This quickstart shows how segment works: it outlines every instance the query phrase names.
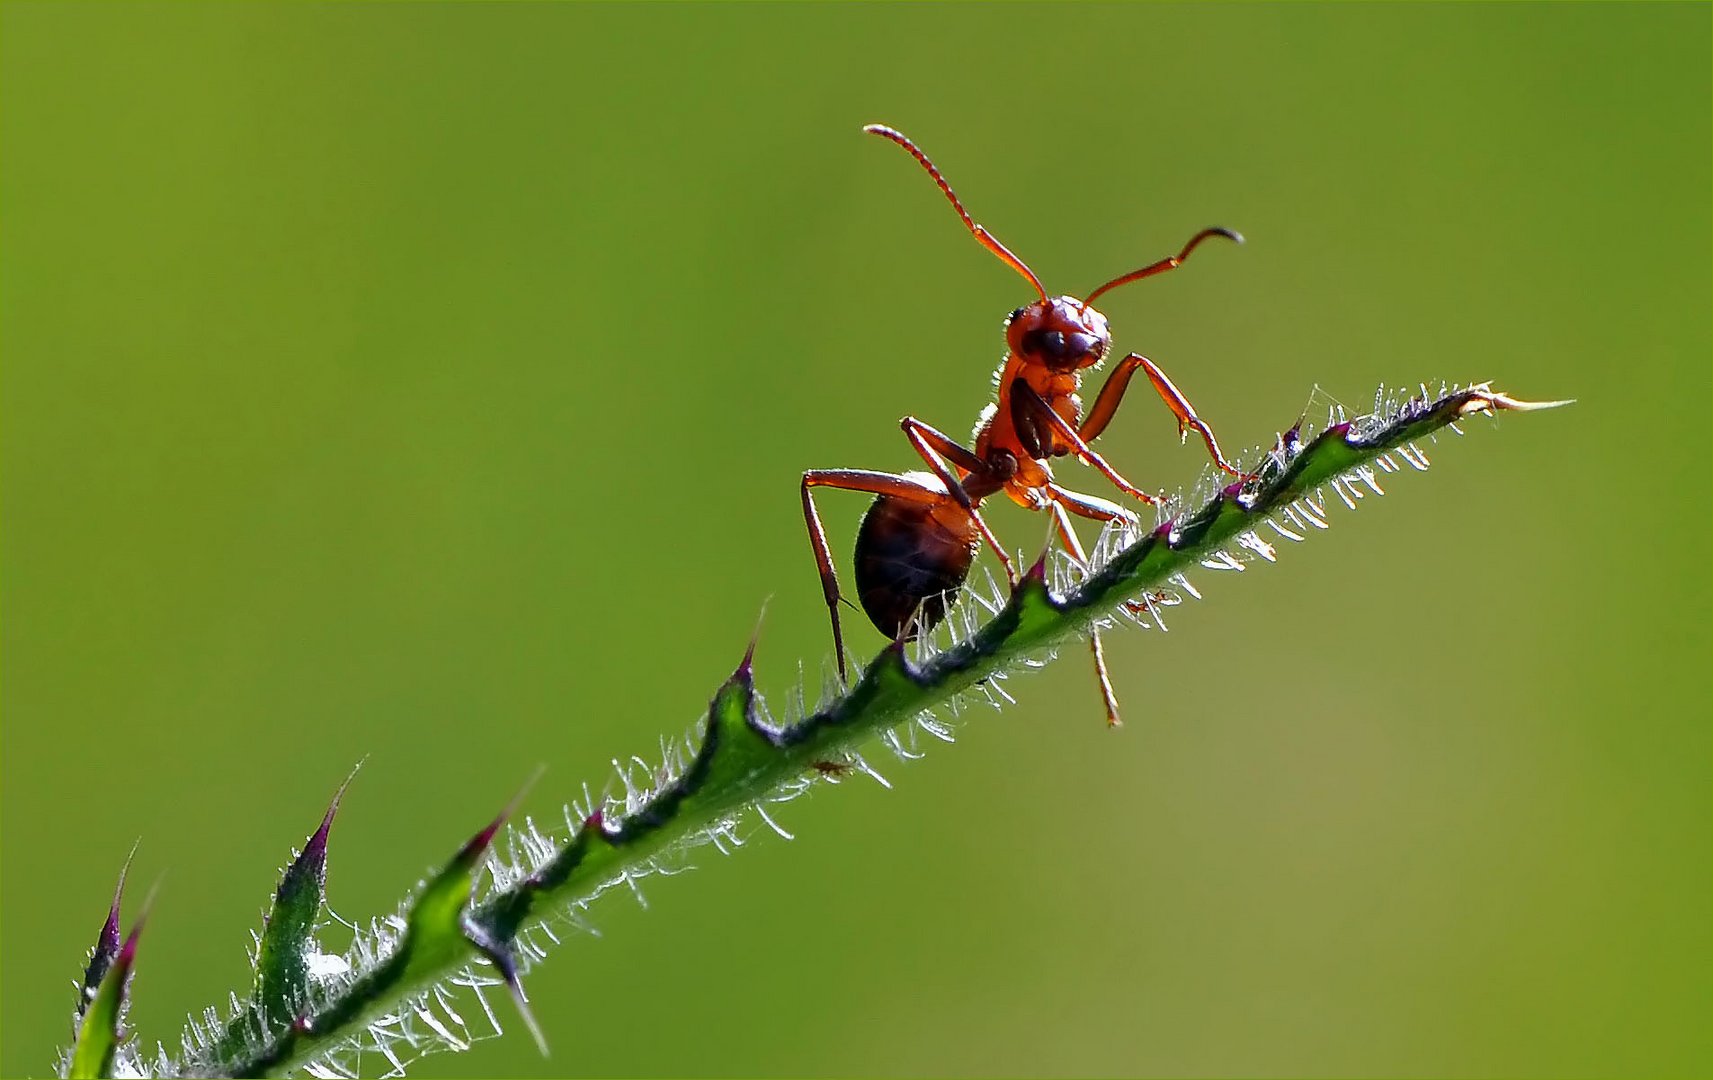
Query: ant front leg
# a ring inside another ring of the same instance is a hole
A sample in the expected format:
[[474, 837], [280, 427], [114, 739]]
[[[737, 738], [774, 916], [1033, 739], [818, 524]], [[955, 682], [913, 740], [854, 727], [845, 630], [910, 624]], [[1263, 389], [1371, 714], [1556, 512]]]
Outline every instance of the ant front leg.
[[971, 451], [936, 429], [910, 416], [905, 416], [899, 424], [913, 447], [946, 486], [952, 498], [969, 514], [986, 542], [1001, 563], [1009, 584], [1015, 587], [1017, 580], [1010, 558], [977, 509], [959, 477], [952, 471], [954, 466], [968, 476], [987, 475], [989, 466]]
[[1086, 440], [1061, 416], [1021, 377], [1011, 383], [1009, 394], [1015, 416], [1019, 410], [1026, 414], [1038, 428], [1047, 428], [1070, 448], [1073, 455], [1098, 471], [1122, 491], [1149, 505], [1161, 505], [1165, 500], [1159, 496], [1142, 491], [1117, 472], [1102, 456], [1090, 448]]
[[1081, 426], [1080, 433], [1084, 441], [1091, 441], [1103, 432], [1115, 414], [1133, 375], [1138, 368], [1144, 370], [1151, 384], [1176, 418], [1181, 440], [1187, 437], [1187, 431], [1193, 429], [1201, 436], [1216, 466], [1232, 476], [1247, 477], [1225, 459], [1210, 426], [1198, 417], [1188, 399], [1153, 361], [1137, 353], [1130, 353], [1114, 368]]

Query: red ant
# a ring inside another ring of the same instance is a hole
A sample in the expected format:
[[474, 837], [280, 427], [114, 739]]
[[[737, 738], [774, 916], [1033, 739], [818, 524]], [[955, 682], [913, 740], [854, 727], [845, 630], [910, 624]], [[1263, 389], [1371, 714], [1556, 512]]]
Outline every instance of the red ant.
[[[802, 506], [829, 610], [840, 677], [847, 675], [837, 604], [841, 599], [831, 554], [810, 490], [819, 486], [876, 494], [859, 528], [854, 559], [860, 605], [879, 631], [896, 639], [926, 632], [940, 621], [966, 579], [981, 542], [986, 541], [1015, 585], [1012, 563], [977, 508], [986, 497], [1001, 492], [1026, 509], [1051, 511], [1062, 544], [1080, 567], [1088, 558], [1074, 531], [1071, 514], [1101, 522], [1136, 521], [1136, 514], [1112, 502], [1058, 486], [1047, 459], [1071, 455], [1096, 469], [1124, 493], [1153, 506], [1164, 501], [1132, 485], [1089, 445], [1106, 429], [1139, 368], [1176, 417], [1181, 439], [1192, 429], [1200, 435], [1218, 468], [1235, 476], [1245, 476], [1223, 457], [1212, 431], [1162, 371], [1148, 358], [1132, 352], [1116, 365], [1085, 416], [1078, 394], [1082, 374], [1105, 360], [1112, 342], [1106, 318], [1090, 304], [1105, 291], [1179, 267], [1203, 241], [1216, 236], [1242, 243], [1241, 235], [1223, 228], [1203, 229], [1176, 254], [1106, 282], [1083, 299], [1050, 296], [1027, 265], [972, 219], [935, 165], [910, 139], [890, 127], [869, 124], [864, 130], [900, 145], [929, 173], [977, 242], [1029, 281], [1039, 298], [1013, 311], [1004, 324], [1008, 351], [996, 375], [997, 400], [986, 407], [976, 425], [973, 450], [910, 415], [900, 422], [907, 439], [932, 471], [897, 474], [847, 468], [805, 471], [801, 484]], [[1098, 631], [1090, 636], [1093, 658], [1109, 726], [1120, 722]]]

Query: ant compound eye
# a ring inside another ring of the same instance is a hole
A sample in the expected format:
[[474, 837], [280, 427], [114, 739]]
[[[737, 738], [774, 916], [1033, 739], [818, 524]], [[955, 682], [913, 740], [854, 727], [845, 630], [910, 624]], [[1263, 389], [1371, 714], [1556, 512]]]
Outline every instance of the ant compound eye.
[[1067, 344], [1065, 336], [1061, 331], [1036, 329], [1025, 334], [1021, 343], [1024, 351], [1028, 353], [1043, 354], [1052, 358], [1059, 359], [1065, 357]]

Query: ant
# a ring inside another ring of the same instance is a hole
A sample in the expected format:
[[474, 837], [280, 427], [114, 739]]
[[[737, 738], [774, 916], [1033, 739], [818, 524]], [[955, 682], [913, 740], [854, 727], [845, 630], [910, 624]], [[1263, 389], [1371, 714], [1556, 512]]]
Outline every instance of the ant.
[[[1210, 427], [1198, 417], [1187, 398], [1152, 361], [1134, 351], [1117, 363], [1085, 415], [1078, 395], [1082, 375], [1105, 360], [1112, 342], [1106, 318], [1091, 306], [1096, 298], [1114, 288], [1178, 268], [1203, 241], [1218, 236], [1241, 244], [1238, 232], [1212, 227], [1195, 234], [1178, 253], [1110, 280], [1082, 299], [1049, 295], [1029, 267], [972, 218], [931, 160], [906, 135], [878, 123], [862, 129], [900, 145], [927, 171], [978, 243], [1027, 280], [1039, 298], [1012, 312], [1005, 322], [1007, 353], [995, 375], [996, 399], [981, 412], [970, 449], [911, 415], [900, 421], [906, 438], [931, 471], [898, 474], [856, 469], [809, 470], [801, 478], [802, 505], [831, 620], [839, 675], [847, 677], [838, 606], [842, 599], [825, 534], [811, 494], [818, 486], [877, 495], [859, 527], [854, 558], [859, 601], [875, 627], [894, 639], [907, 639], [937, 626], [966, 579], [981, 543], [988, 544], [1014, 586], [1017, 579], [1010, 559], [977, 508], [985, 498], [1001, 492], [1025, 509], [1052, 512], [1059, 538], [1076, 565], [1087, 568], [1087, 555], [1072, 526], [1071, 515], [1102, 522], [1137, 522], [1135, 513], [1106, 499], [1069, 490], [1056, 482], [1048, 459], [1070, 455], [1095, 469], [1123, 493], [1152, 506], [1165, 501], [1134, 486], [1089, 446], [1110, 424], [1136, 371], [1141, 370], [1175, 416], [1181, 440], [1194, 429], [1219, 469], [1238, 477], [1247, 476], [1225, 459]], [[1121, 723], [1098, 631], [1090, 635], [1093, 659], [1109, 727]]]

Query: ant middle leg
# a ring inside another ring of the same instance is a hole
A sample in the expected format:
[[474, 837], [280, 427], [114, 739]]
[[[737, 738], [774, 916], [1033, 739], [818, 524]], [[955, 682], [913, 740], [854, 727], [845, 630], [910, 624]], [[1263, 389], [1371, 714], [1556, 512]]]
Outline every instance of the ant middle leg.
[[[1139, 522], [1132, 512], [1107, 500], [1066, 489], [1054, 484], [1047, 484], [1046, 489], [1060, 534], [1070, 555], [1085, 571], [1089, 569], [1087, 558], [1073, 529], [1069, 514], [1104, 523], [1121, 523], [1134, 526]], [[1099, 635], [1097, 631], [1091, 634], [1091, 645], [1097, 677], [1110, 726], [1120, 726], [1115, 693], [1112, 688]], [[1140, 616], [1151, 609], [1148, 600], [1127, 600], [1123, 605], [1132, 615]]]
[[1102, 523], [1119, 523], [1138, 529], [1141, 524], [1138, 515], [1124, 507], [1105, 499], [1068, 489], [1052, 482], [1044, 486], [1047, 496], [1054, 504], [1080, 517]]
[[1181, 439], [1186, 438], [1188, 430], [1195, 430], [1202, 438], [1216, 467], [1231, 475], [1241, 477], [1247, 476], [1224, 457], [1210, 426], [1198, 416], [1187, 398], [1154, 362], [1133, 351], [1115, 366], [1080, 427], [1080, 436], [1090, 442], [1103, 432], [1114, 416], [1134, 373], [1140, 367], [1176, 419]]
[[[1055, 484], [1048, 484], [1045, 490], [1054, 507], [1087, 519], [1107, 524], [1118, 523], [1134, 529], [1141, 525], [1135, 514], [1123, 507], [1104, 499], [1067, 489]], [[1129, 600], [1124, 602], [1124, 607], [1133, 614], [1140, 615], [1150, 610], [1146, 600]], [[1160, 599], [1159, 594], [1155, 593], [1153, 599]]]

